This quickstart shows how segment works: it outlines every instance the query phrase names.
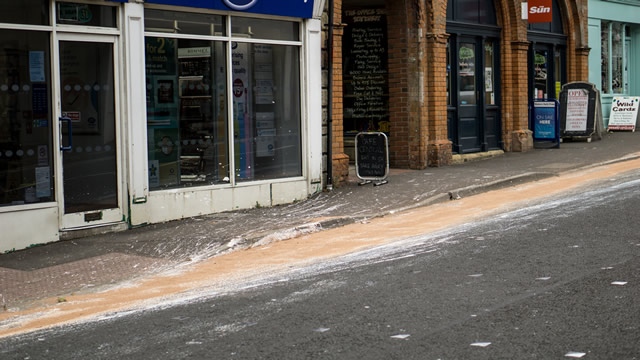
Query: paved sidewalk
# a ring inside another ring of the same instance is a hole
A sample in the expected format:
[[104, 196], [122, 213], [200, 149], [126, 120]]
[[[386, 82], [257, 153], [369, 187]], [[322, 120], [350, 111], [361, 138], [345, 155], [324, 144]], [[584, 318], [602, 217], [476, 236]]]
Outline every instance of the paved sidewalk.
[[493, 158], [444, 167], [421, 170], [392, 170], [388, 184], [376, 187], [370, 185], [358, 186], [358, 180], [353, 173], [350, 182], [331, 191], [318, 194], [307, 200], [289, 205], [223, 213], [152, 225], [127, 231], [60, 242], [0, 256], [0, 308], [14, 309], [35, 304], [41, 299], [91, 291], [186, 264], [221, 253], [240, 249], [265, 241], [290, 238], [300, 234], [338, 226], [410, 208], [449, 200], [451, 196], [464, 196], [552, 176], [577, 169], [623, 159], [640, 157], [640, 133], [621, 133], [605, 134], [602, 141], [563, 143], [559, 149], [538, 149], [525, 153], [506, 153]]

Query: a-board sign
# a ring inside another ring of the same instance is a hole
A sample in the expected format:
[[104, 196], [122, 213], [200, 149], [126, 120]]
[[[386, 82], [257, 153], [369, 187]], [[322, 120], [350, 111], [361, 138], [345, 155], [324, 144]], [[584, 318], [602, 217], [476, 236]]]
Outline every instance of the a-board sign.
[[530, 127], [533, 132], [533, 138], [534, 142], [549, 142], [556, 147], [559, 147], [560, 141], [560, 128], [558, 118], [559, 102], [554, 99], [534, 99], [531, 104], [530, 109]]
[[608, 126], [608, 130], [628, 130], [635, 131], [636, 123], [638, 119], [638, 110], [640, 101], [640, 97], [614, 97], [612, 100], [612, 104]]
[[573, 82], [562, 86], [562, 90], [560, 93], [560, 137], [565, 138], [577, 137], [591, 140], [592, 136], [600, 140], [602, 128], [602, 114], [600, 98], [600, 94], [595, 85], [587, 82]]
[[356, 165], [356, 173], [359, 178], [365, 180], [383, 180], [387, 177], [389, 172], [388, 149], [388, 137], [382, 132], [362, 132], [357, 134], [355, 139], [356, 153], [355, 161]]

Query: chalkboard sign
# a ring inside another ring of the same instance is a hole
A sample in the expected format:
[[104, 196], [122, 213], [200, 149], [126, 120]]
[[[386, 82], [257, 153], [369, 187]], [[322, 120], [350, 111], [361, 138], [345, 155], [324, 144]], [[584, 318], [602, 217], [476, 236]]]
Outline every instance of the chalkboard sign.
[[600, 139], [603, 126], [600, 94], [595, 85], [591, 83], [583, 82], [573, 82], [562, 86], [562, 90], [560, 93], [560, 129], [562, 138], [586, 138], [588, 142], [594, 137], [599, 140]]
[[369, 132], [374, 131], [389, 132], [388, 56], [387, 43], [387, 22], [384, 8], [363, 8], [354, 10], [345, 10], [343, 20], [347, 25], [344, 30], [343, 45], [343, 117], [344, 131], [354, 135], [359, 132]]
[[388, 151], [388, 138], [383, 132], [362, 132], [357, 134], [355, 143], [356, 147], [356, 173], [359, 178], [365, 180], [384, 180], [388, 175], [389, 170]]

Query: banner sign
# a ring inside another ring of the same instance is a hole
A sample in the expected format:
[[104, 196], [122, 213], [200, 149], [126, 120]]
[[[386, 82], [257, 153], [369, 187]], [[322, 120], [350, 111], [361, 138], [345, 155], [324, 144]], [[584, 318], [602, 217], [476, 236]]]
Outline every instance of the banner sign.
[[608, 130], [628, 130], [635, 131], [636, 122], [637, 122], [640, 97], [614, 97], [612, 103], [609, 122], [608, 126]]
[[259, 14], [305, 18], [313, 18], [314, 0], [146, 0], [145, 3], [151, 3], [169, 5], [182, 6], [229, 11], [236, 11]]
[[528, 23], [547, 23], [552, 22], [552, 0], [528, 0]]

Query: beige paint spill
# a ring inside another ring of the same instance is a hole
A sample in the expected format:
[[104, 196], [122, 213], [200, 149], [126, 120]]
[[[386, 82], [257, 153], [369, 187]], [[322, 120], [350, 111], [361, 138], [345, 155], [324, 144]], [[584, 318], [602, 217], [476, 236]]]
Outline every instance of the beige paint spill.
[[377, 246], [420, 234], [427, 234], [484, 218], [492, 214], [524, 206], [529, 202], [559, 193], [640, 168], [640, 160], [631, 160], [577, 172], [544, 180], [480, 194], [459, 200], [411, 210], [375, 219], [365, 223], [358, 223], [223, 255], [194, 264], [180, 273], [155, 275], [132, 284], [97, 293], [65, 296], [66, 302], [58, 303], [56, 298], [47, 299], [38, 307], [27, 310], [0, 314], [0, 320], [7, 324], [0, 328], [0, 337], [27, 332], [75, 321], [90, 319], [102, 314], [138, 308], [143, 304], [157, 303], [166, 298], [178, 296], [190, 290], [201, 288], [215, 289], [226, 284], [237, 284], [269, 274], [283, 273], [291, 266], [307, 264]]

